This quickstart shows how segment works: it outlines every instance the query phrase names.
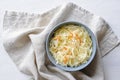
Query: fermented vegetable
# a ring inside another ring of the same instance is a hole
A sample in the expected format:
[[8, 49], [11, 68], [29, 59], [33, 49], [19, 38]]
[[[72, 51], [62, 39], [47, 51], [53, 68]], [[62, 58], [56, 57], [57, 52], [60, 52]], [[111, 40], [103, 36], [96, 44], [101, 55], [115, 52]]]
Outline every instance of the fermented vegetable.
[[90, 36], [86, 29], [81, 25], [77, 26], [79, 25], [70, 24], [69, 25], [65, 25], [56, 30], [53, 35], [50, 41], [49, 49], [57, 64], [59, 64], [63, 66], [67, 66], [74, 67], [82, 64], [87, 62], [91, 55], [92, 51], [92, 41]]

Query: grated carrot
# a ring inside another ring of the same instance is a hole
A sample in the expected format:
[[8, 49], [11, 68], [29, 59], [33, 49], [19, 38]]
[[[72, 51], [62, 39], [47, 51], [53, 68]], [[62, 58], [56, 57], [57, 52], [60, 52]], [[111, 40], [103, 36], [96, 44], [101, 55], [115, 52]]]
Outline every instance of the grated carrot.
[[80, 41], [81, 44], [82, 42], [82, 41], [80, 37], [79, 38], [78, 34], [76, 34], [76, 39]]
[[66, 55], [65, 56], [63, 61], [65, 65], [68, 61], [68, 59]]
[[68, 54], [69, 55], [73, 54], [69, 51]]
[[61, 37], [59, 36], [57, 36], [53, 39], [56, 40], [60, 40]]
[[67, 47], [63, 47], [64, 50], [67, 50]]

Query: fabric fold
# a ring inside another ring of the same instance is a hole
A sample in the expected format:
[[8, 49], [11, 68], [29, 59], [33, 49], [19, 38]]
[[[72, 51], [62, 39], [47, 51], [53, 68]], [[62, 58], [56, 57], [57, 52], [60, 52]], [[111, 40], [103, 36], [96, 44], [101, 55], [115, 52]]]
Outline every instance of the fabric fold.
[[[119, 44], [119, 40], [118, 39], [110, 27], [101, 17], [97, 16], [82, 8], [72, 3], [68, 3], [57, 7], [45, 13], [41, 14], [33, 14], [14, 12], [10, 12], [8, 11], [5, 13], [3, 27], [4, 31], [3, 35], [4, 39], [4, 43], [3, 44], [5, 49], [18, 68], [19, 70], [28, 75], [32, 76], [34, 80], [104, 80], [104, 74], [101, 55], [103, 56], [109, 52]], [[84, 69], [80, 71], [72, 72], [67, 72], [60, 69], [54, 66], [49, 60], [46, 55], [45, 47], [45, 43], [46, 37], [50, 30], [56, 25], [65, 21], [75, 21], [80, 22], [86, 25], [92, 30], [96, 37], [98, 43], [97, 52], [97, 53], [94, 60], [93, 60], [91, 64]]]

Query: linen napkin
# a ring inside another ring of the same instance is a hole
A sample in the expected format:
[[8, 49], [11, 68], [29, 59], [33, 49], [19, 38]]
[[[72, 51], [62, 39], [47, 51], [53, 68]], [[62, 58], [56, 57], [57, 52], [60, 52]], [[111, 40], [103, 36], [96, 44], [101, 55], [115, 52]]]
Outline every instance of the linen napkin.
[[[68, 3], [57, 7], [45, 13], [41, 14], [36, 14], [32, 13], [32, 14], [20, 12], [12, 12], [6, 11], [5, 15], [4, 16], [4, 21], [3, 25], [4, 33], [3, 32], [4, 38], [4, 47], [7, 52], [16, 65], [20, 71], [28, 75], [30, 75], [32, 80], [104, 80], [104, 74], [102, 62], [102, 56], [103, 56], [108, 53], [114, 48], [116, 47], [119, 42], [119, 40], [118, 39], [109, 26], [101, 17], [97, 16], [82, 8], [72, 3]], [[47, 55], [46, 57], [45, 44], [46, 36], [53, 27], [61, 22], [65, 22], [63, 21], [75, 21], [80, 22], [86, 25], [92, 30], [95, 35], [97, 39], [97, 53], [94, 59], [91, 64], [84, 69], [80, 71], [70, 72], [64, 71], [56, 67], [49, 61]]]

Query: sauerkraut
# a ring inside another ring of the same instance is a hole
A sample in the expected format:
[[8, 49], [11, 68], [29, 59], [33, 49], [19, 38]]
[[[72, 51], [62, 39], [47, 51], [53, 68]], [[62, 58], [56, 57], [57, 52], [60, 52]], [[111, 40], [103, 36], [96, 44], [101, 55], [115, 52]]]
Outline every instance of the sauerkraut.
[[81, 25], [80, 26], [76, 25], [68, 24], [70, 25], [65, 25], [56, 30], [53, 35], [50, 41], [49, 49], [57, 64], [59, 64], [63, 66], [65, 66], [74, 67], [82, 64], [87, 62], [91, 55], [92, 49], [92, 41], [90, 36], [86, 29]]

